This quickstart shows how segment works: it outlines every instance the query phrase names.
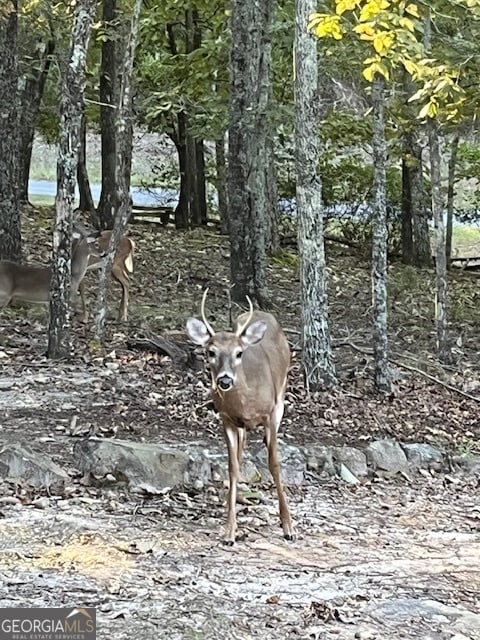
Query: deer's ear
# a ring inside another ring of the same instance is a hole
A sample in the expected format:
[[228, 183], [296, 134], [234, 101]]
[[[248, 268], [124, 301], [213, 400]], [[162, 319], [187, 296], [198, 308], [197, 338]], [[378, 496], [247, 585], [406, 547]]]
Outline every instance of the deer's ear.
[[196, 344], [201, 346], [205, 346], [209, 340], [211, 336], [207, 329], [206, 325], [202, 321], [195, 318], [190, 318], [187, 320], [186, 327], [187, 333], [191, 340]]
[[242, 343], [246, 346], [251, 346], [261, 341], [265, 334], [267, 328], [267, 324], [262, 321], [256, 321], [251, 324], [245, 329], [240, 337]]

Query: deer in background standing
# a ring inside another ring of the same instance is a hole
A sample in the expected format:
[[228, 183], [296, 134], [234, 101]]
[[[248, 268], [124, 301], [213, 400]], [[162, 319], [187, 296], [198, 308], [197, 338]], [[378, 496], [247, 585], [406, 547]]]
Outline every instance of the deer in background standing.
[[247, 430], [263, 425], [268, 456], [268, 465], [277, 490], [281, 523], [286, 540], [293, 540], [294, 536], [291, 518], [282, 482], [277, 446], [277, 434], [284, 411], [284, 399], [291, 352], [286, 337], [275, 317], [269, 313], [254, 310], [248, 297], [250, 310], [237, 318], [233, 332], [215, 332], [205, 317], [205, 302], [208, 288], [203, 295], [201, 307], [202, 321], [191, 317], [187, 322], [187, 333], [194, 343], [206, 348], [211, 375], [213, 400], [222, 420], [228, 450], [229, 484], [227, 503], [227, 522], [224, 543], [230, 546], [234, 544], [237, 526], [236, 515], [237, 486]]
[[[118, 320], [127, 322], [128, 314], [130, 279], [133, 272], [133, 259], [135, 244], [133, 240], [126, 236], [122, 236], [114, 258], [111, 275], [119, 283], [122, 288], [122, 295], [118, 315]], [[101, 256], [91, 255], [89, 261], [87, 269], [90, 270], [98, 269], [102, 267], [104, 259], [103, 257], [108, 250], [112, 233], [112, 229], [99, 232], [98, 243], [101, 250], [103, 252]], [[79, 289], [81, 298], [83, 313], [83, 318], [86, 323], [88, 317], [88, 309], [85, 294], [85, 283], [81, 282]]]
[[[0, 309], [15, 301], [34, 303], [48, 303], [49, 299], [51, 274], [52, 270], [50, 266], [39, 266], [28, 264], [22, 264], [6, 261], [0, 261]], [[81, 282], [85, 275], [90, 255], [101, 256], [101, 251], [97, 243], [97, 232], [93, 233], [88, 232], [82, 225], [76, 223], [73, 228], [73, 235], [71, 261], [71, 291], [72, 297], [76, 294]]]

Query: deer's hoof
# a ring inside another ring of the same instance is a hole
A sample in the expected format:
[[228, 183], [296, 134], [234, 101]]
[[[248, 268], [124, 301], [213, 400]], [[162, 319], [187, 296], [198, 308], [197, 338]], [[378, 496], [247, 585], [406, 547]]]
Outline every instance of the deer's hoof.
[[232, 547], [234, 545], [234, 541], [232, 540], [224, 539], [222, 542], [224, 546]]
[[284, 539], [288, 541], [293, 542], [297, 539], [296, 538], [295, 534], [291, 533], [285, 533], [284, 535]]

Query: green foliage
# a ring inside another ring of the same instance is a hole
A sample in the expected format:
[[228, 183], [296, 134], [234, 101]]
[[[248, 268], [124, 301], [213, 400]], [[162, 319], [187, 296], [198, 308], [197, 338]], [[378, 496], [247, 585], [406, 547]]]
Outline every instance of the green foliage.
[[142, 19], [136, 70], [139, 95], [137, 106], [140, 119], [152, 130], [161, 132], [172, 131], [177, 113], [184, 113], [188, 115], [190, 130], [199, 137], [216, 139], [225, 131], [228, 100], [228, 52], [229, 48], [228, 21], [224, 5], [220, 0], [197, 2], [198, 18], [198, 41], [192, 46], [192, 33], [187, 21], [187, 11], [191, 11], [191, 3], [172, 0], [155, 6], [155, 10], [147, 11]]

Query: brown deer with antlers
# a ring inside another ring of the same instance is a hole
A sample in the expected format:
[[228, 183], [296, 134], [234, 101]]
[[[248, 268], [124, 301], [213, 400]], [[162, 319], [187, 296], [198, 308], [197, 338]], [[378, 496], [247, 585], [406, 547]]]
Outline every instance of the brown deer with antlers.
[[215, 332], [206, 319], [205, 310], [206, 290], [203, 295], [201, 307], [202, 321], [191, 317], [187, 322], [187, 333], [193, 342], [206, 348], [211, 373], [213, 401], [222, 419], [228, 451], [229, 482], [225, 544], [233, 546], [237, 527], [236, 516], [237, 486], [247, 430], [263, 425], [268, 456], [268, 465], [277, 489], [280, 517], [284, 535], [287, 540], [294, 540], [292, 522], [282, 482], [277, 446], [277, 434], [284, 410], [284, 400], [290, 357], [290, 351], [286, 336], [275, 318], [269, 313], [254, 310], [248, 297], [250, 310], [237, 318], [233, 332]]

